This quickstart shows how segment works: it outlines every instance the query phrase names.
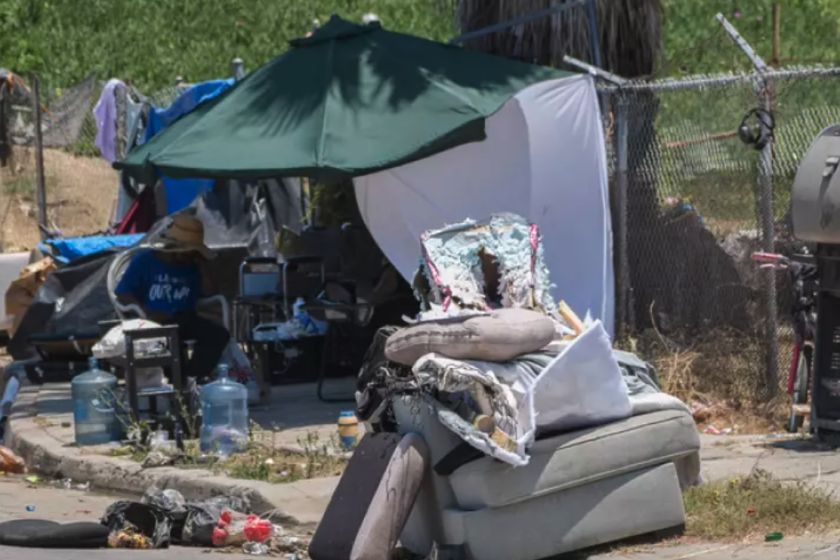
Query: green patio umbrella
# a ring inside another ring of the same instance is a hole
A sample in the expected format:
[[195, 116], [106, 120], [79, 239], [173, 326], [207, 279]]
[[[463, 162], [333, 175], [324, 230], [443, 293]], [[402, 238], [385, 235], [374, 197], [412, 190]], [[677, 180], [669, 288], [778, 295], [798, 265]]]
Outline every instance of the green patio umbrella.
[[335, 16], [309, 38], [292, 40], [290, 50], [253, 73], [219, 97], [202, 104], [114, 166], [149, 184], [158, 174], [174, 178], [228, 178], [251, 179], [284, 176], [304, 176], [326, 182], [357, 176], [415, 161], [465, 143], [484, 140], [484, 120], [499, 110], [511, 97], [529, 84], [570, 74], [381, 29], [379, 22], [359, 26]]

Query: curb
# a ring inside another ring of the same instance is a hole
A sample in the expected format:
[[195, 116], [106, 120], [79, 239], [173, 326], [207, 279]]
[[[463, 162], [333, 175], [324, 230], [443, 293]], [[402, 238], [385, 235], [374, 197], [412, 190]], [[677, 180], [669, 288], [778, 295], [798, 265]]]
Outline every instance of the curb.
[[314, 528], [320, 520], [338, 483], [339, 477], [303, 480], [286, 484], [272, 484], [260, 481], [247, 481], [227, 478], [203, 469], [184, 470], [173, 467], [143, 469], [135, 462], [126, 459], [85, 454], [82, 448], [65, 445], [45, 432], [29, 412], [36, 409], [37, 388], [28, 388], [19, 394], [6, 428], [6, 444], [23, 458], [28, 468], [45, 476], [57, 478], [70, 478], [80, 483], [90, 482], [95, 489], [123, 492], [137, 496], [152, 487], [178, 490], [189, 502], [222, 495], [241, 498], [253, 513], [269, 514], [273, 522], [289, 527]]

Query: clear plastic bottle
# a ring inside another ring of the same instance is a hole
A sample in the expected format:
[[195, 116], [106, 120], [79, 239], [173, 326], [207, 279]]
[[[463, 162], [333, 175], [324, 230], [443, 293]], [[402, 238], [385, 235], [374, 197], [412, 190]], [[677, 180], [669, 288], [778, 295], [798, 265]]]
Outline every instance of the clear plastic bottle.
[[200, 435], [200, 448], [203, 453], [217, 452], [222, 456], [247, 450], [249, 422], [248, 411], [248, 391], [245, 386], [228, 378], [228, 365], [218, 365], [218, 380], [203, 387], [201, 392], [203, 420]]
[[91, 357], [89, 361], [89, 370], [74, 377], [71, 382], [71, 391], [73, 403], [75, 434], [76, 444], [80, 446], [104, 444], [119, 439], [120, 431], [120, 426], [115, 409], [113, 405], [117, 386], [117, 378], [113, 375], [99, 369], [97, 358]]

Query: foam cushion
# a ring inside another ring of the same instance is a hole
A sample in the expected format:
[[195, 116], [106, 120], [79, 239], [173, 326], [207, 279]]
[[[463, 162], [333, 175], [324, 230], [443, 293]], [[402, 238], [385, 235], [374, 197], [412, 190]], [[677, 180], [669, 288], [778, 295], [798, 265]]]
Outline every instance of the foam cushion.
[[83, 549], [107, 547], [108, 528], [98, 523], [90, 522], [83, 522], [62, 524], [52, 521], [31, 519], [9, 521], [0, 523], [0, 545], [21, 547], [40, 548]]
[[554, 323], [549, 317], [541, 313], [525, 309], [506, 309], [494, 310], [486, 315], [458, 317], [420, 323], [404, 328], [390, 336], [386, 344], [385, 353], [389, 360], [411, 367], [422, 356], [432, 352], [452, 359], [492, 361], [496, 362], [507, 361], [521, 355], [541, 350], [555, 338]]
[[365, 435], [355, 451], [334, 493], [309, 547], [309, 554], [312, 560], [381, 560], [390, 558], [412, 510], [428, 466], [428, 450], [422, 437], [417, 434], [399, 435], [388, 432]]

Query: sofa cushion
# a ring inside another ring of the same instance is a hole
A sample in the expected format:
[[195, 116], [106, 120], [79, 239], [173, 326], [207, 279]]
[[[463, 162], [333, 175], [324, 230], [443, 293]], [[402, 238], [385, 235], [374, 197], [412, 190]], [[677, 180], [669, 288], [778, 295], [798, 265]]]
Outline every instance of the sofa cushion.
[[642, 415], [606, 425], [567, 433], [535, 442], [530, 451], [531, 459], [526, 467], [514, 467], [487, 458], [464, 465], [449, 477], [459, 506], [466, 510], [496, 507], [528, 499], [533, 496], [571, 488], [647, 467], [677, 460], [700, 451], [700, 440], [693, 418], [683, 411], [669, 410]]
[[506, 308], [493, 311], [488, 314], [456, 317], [419, 323], [399, 330], [388, 338], [385, 348], [385, 355], [389, 360], [412, 367], [418, 359], [429, 353], [436, 353], [449, 358], [463, 360], [508, 361], [520, 355], [539, 350], [551, 342], [555, 335], [554, 321], [542, 313], [525, 309]]

